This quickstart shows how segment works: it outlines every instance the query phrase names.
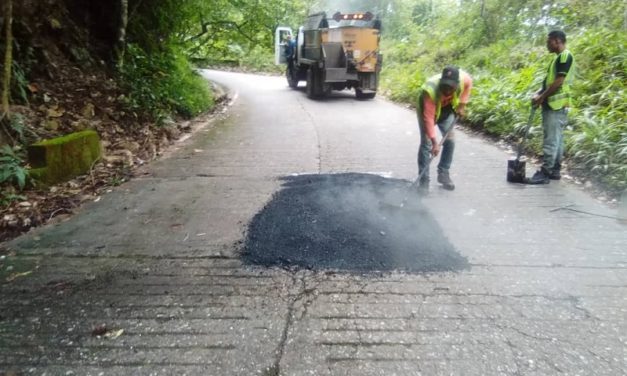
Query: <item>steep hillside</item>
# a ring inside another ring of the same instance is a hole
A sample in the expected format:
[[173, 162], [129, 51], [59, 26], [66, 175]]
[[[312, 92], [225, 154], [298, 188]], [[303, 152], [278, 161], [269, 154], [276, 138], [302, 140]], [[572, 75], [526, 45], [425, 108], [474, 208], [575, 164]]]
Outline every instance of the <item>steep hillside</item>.
[[86, 129], [96, 129], [101, 138], [105, 157], [93, 167], [91, 174], [51, 188], [28, 187], [24, 192], [3, 184], [0, 211], [0, 242], [36, 226], [43, 224], [61, 215], [70, 213], [84, 201], [95, 199], [102, 191], [127, 179], [135, 167], [155, 158], [174, 140], [190, 129], [189, 122], [170, 117], [161, 118], [158, 125], [149, 111], [131, 106], [129, 91], [116, 73], [113, 52], [118, 34], [116, 29], [119, 10], [109, 3], [74, 0], [24, 0], [14, 4], [13, 78], [11, 84], [11, 120], [8, 132], [12, 145], [27, 145], [35, 141]]

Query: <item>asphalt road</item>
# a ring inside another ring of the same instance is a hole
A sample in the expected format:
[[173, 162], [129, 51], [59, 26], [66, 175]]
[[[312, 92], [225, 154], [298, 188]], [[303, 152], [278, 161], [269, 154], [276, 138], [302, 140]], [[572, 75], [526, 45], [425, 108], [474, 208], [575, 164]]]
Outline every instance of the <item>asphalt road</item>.
[[451, 175], [458, 188], [451, 192], [434, 187], [416, 215], [428, 215], [436, 230], [468, 265], [460, 270], [417, 273], [369, 268], [367, 272], [318, 267], [256, 265], [242, 258], [249, 224], [284, 190], [282, 177], [341, 173], [378, 175], [407, 181], [416, 177], [416, 151], [419, 139], [414, 112], [383, 100], [357, 101], [351, 92], [340, 92], [318, 102], [307, 99], [303, 90], [290, 90], [282, 78], [207, 71], [203, 75], [230, 88], [233, 102], [226, 114], [207, 124], [168, 156], [146, 167], [146, 174], [120, 187], [66, 222], [35, 231], [6, 244], [18, 254], [13, 257], [16, 269], [31, 273], [0, 284], [0, 374], [105, 375], [627, 375], [627, 226], [610, 218], [618, 214], [567, 181], [541, 186], [512, 185], [505, 182], [507, 153], [490, 142], [458, 131], [456, 155]]

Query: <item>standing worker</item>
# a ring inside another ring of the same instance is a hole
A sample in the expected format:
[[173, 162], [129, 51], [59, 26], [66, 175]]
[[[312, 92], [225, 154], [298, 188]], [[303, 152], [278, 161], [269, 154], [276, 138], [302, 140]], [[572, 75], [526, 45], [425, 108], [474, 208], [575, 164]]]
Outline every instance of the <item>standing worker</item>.
[[442, 153], [438, 166], [438, 176], [437, 180], [446, 190], [454, 190], [455, 186], [450, 177], [449, 170], [452, 162], [455, 145], [453, 128], [456, 114], [462, 118], [465, 114], [465, 107], [469, 100], [472, 86], [472, 79], [469, 74], [453, 66], [446, 66], [441, 74], [429, 78], [420, 90], [417, 106], [417, 114], [420, 131], [420, 146], [418, 151], [419, 193], [428, 193], [430, 179], [429, 174], [429, 164], [431, 156], [436, 157], [440, 151], [440, 147], [437, 141], [435, 125], [439, 128], [442, 135], [449, 131], [448, 135], [442, 146]]
[[574, 56], [565, 48], [566, 36], [564, 32], [559, 30], [553, 30], [548, 35], [546, 43], [548, 51], [556, 54], [549, 66], [547, 74], [543, 82], [542, 89], [535, 94], [532, 100], [534, 106], [542, 106], [543, 140], [543, 165], [527, 182], [531, 184], [549, 184], [550, 179], [557, 180], [561, 179], [561, 161], [564, 149], [563, 130], [567, 123], [567, 113], [571, 103], [570, 89], [574, 68]]
[[296, 43], [294, 39], [293, 41], [291, 34], [288, 34], [286, 38], [285, 51], [285, 55], [288, 67], [289, 72], [293, 69], [294, 53], [295, 55]]

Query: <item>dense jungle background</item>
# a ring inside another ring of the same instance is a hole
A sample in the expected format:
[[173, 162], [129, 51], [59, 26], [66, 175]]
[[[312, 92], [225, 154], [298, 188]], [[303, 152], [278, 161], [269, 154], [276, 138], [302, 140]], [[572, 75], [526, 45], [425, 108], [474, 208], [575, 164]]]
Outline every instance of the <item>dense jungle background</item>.
[[[83, 201], [97, 199], [99, 194], [133, 176], [136, 167], [159, 156], [170, 143], [221, 104], [223, 98], [193, 70], [198, 66], [280, 74], [284, 68], [273, 64], [274, 29], [278, 26], [298, 27], [314, 11], [371, 11], [382, 20], [384, 66], [381, 83], [382, 91], [389, 99], [412, 105], [425, 78], [440, 71], [444, 65], [455, 64], [469, 72], [476, 79], [466, 127], [505, 142], [517, 142], [527, 120], [531, 94], [539, 88], [551, 57], [545, 46], [546, 33], [553, 29], [563, 29], [568, 37], [568, 47], [576, 57], [575, 103], [567, 132], [567, 171], [578, 183], [601, 188], [609, 201], [627, 189], [627, 62], [627, 8], [625, 0], [529, 0], [393, 0], [367, 1], [243, 0], [117, 0], [93, 2], [81, 0], [4, 0], [0, 20], [1, 38], [2, 102], [0, 128], [0, 242], [36, 226], [71, 214]], [[89, 175], [47, 188], [30, 179], [25, 147], [33, 142], [85, 129], [97, 129], [103, 142], [104, 156]], [[542, 131], [537, 118], [530, 148], [539, 154]]]

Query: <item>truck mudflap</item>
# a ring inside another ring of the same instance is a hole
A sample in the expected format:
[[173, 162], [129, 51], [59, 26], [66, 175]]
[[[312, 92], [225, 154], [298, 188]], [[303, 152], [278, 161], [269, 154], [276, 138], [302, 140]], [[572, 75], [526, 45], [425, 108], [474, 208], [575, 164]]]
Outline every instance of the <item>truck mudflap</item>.
[[325, 83], [333, 83], [351, 81], [358, 81], [358, 73], [350, 73], [346, 71], [346, 68], [325, 68]]
[[358, 72], [359, 87], [362, 91], [367, 92], [365, 91], [372, 92], [376, 92], [378, 85], [378, 74], [374, 72], [370, 73]]

